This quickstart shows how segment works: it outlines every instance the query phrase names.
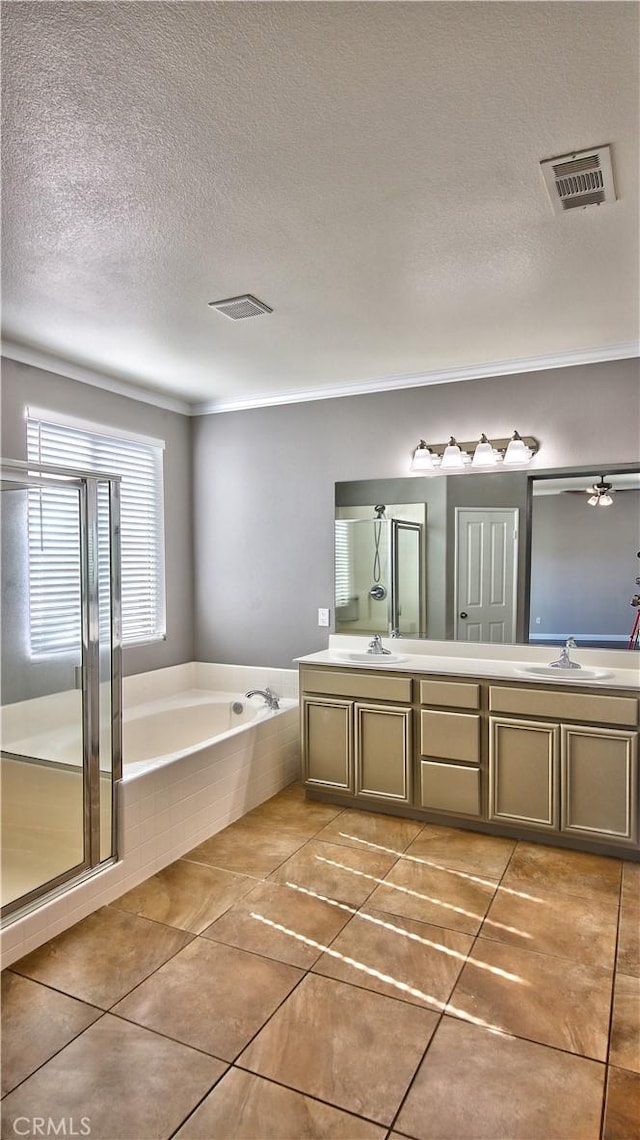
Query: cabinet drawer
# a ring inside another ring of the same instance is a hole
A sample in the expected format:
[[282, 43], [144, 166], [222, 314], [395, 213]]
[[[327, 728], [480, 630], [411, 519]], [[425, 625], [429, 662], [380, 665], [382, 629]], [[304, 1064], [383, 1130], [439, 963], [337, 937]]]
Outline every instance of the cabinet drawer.
[[480, 715], [428, 710], [421, 710], [421, 755], [456, 760], [479, 764], [480, 756], [479, 738], [480, 734]]
[[302, 691], [351, 698], [359, 698], [404, 702], [409, 703], [412, 697], [412, 678], [408, 676], [383, 676], [377, 675], [315, 669], [303, 669], [301, 673], [300, 682]]
[[552, 690], [536, 690], [525, 687], [510, 687], [490, 686], [489, 707], [491, 712], [546, 717], [561, 720], [574, 720], [634, 727], [638, 721], [638, 700], [634, 697], [609, 696], [587, 692], [582, 693], [568, 692], [564, 689]]
[[463, 708], [476, 709], [480, 708], [480, 684], [432, 680], [421, 680], [420, 685], [420, 703], [424, 704]]
[[444, 764], [433, 761], [421, 761], [421, 805], [426, 808], [455, 814], [480, 815], [480, 773], [478, 769], [468, 768], [452, 764]]

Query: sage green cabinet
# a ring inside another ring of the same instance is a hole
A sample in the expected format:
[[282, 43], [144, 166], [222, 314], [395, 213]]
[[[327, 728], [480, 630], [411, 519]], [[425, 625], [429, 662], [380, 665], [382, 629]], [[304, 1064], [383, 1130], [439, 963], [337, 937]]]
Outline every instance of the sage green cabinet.
[[304, 780], [307, 785], [345, 794], [383, 799], [387, 802], [410, 803], [412, 790], [411, 769], [412, 746], [411, 708], [355, 701], [345, 701], [323, 696], [305, 696], [302, 703]]
[[562, 725], [561, 771], [561, 828], [563, 832], [589, 838], [595, 838], [623, 844], [638, 843], [638, 774], [637, 737], [635, 732], [577, 725], [572, 726]]
[[541, 830], [556, 830], [559, 822], [558, 781], [560, 746], [560, 725], [523, 720], [490, 717], [489, 764], [489, 793], [488, 818], [497, 822], [522, 824]]
[[407, 803], [411, 802], [412, 745], [411, 722], [411, 708], [407, 708], [356, 703], [354, 708], [355, 722], [355, 790], [358, 795], [379, 797], [387, 801]]
[[353, 743], [353, 702], [329, 697], [317, 696], [302, 699], [302, 715], [303, 771], [306, 784], [337, 792], [353, 794], [354, 788]]

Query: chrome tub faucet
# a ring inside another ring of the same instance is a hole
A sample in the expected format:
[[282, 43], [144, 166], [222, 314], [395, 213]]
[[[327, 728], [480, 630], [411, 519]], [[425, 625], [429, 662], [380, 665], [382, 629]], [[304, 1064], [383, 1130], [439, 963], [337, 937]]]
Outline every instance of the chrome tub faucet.
[[263, 697], [268, 707], [273, 711], [278, 710], [279, 708], [279, 697], [271, 691], [269, 687], [266, 687], [265, 690], [260, 690], [256, 689], [248, 691], [245, 695], [245, 698], [249, 698], [255, 695]]

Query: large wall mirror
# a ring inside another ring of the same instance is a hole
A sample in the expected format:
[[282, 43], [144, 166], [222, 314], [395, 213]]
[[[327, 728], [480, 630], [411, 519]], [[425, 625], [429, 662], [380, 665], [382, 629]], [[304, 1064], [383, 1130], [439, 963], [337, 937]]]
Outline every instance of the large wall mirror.
[[627, 465], [595, 470], [591, 468], [470, 474], [337, 483], [335, 490], [335, 632], [366, 636], [396, 632], [403, 637], [497, 643], [561, 644], [572, 635], [583, 646], [627, 648], [637, 611], [632, 604], [640, 574], [640, 468]]

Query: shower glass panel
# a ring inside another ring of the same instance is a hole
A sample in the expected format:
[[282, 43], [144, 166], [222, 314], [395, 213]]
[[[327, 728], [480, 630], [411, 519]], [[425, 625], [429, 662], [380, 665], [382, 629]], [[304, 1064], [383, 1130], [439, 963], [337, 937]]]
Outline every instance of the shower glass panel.
[[[2, 533], [2, 592], [0, 614], [2, 642], [1, 696], [2, 756], [2, 914], [3, 920], [115, 855], [114, 781], [119, 775], [119, 720], [113, 714], [120, 711], [119, 606], [113, 599], [112, 564], [117, 559], [117, 480], [61, 474], [3, 460], [0, 522]], [[104, 502], [99, 526], [98, 499]]]
[[424, 626], [423, 524], [394, 519], [380, 518], [353, 519], [339, 518], [335, 523], [336, 632], [361, 635], [397, 632], [406, 637], [421, 637]]
[[395, 561], [394, 570], [394, 596], [393, 603], [395, 618], [393, 626], [403, 637], [416, 638], [422, 636], [422, 622], [424, 586], [422, 572], [422, 529], [420, 525], [393, 520], [392, 525], [392, 543]]

